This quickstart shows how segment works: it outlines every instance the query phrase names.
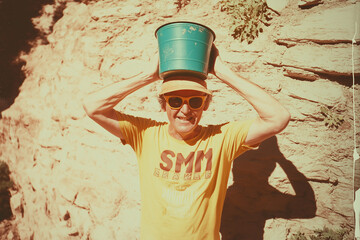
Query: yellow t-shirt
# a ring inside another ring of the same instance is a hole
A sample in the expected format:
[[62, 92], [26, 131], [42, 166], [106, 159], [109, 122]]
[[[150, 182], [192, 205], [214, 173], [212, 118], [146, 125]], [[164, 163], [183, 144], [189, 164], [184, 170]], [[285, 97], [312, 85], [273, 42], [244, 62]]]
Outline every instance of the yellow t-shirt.
[[168, 132], [168, 123], [161, 123], [151, 120], [118, 113], [119, 123], [126, 142], [133, 148], [137, 156], [139, 167], [141, 199], [141, 240], [216, 240], [220, 239], [219, 233], [221, 216], [232, 160], [250, 148], [243, 145], [249, 128], [253, 121], [235, 122], [218, 125], [214, 125], [203, 127], [199, 135], [191, 140], [184, 141], [173, 138]]

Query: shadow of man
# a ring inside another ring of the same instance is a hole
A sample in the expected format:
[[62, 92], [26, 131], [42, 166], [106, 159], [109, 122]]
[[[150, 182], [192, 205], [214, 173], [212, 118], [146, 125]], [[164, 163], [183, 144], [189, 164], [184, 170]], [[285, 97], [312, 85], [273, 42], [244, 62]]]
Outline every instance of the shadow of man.
[[[265, 223], [267, 219], [276, 218], [283, 218], [287, 219], [298, 218], [311, 218], [315, 216], [316, 210], [316, 203], [314, 193], [312, 188], [303, 174], [299, 172], [293, 164], [285, 158], [279, 150], [276, 137], [272, 137], [261, 144], [259, 149], [255, 151], [248, 151], [233, 161], [233, 185], [228, 188], [223, 210], [221, 226], [222, 240], [259, 240], [263, 239], [264, 229]], [[295, 195], [283, 193], [272, 186], [268, 184], [268, 179], [275, 168], [277, 163], [280, 166], [287, 176], [294, 190]]]

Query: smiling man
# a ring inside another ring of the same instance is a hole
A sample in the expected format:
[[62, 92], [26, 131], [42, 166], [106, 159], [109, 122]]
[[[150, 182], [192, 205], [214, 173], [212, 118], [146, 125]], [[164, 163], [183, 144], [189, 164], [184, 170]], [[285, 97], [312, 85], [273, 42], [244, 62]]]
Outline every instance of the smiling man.
[[201, 119], [203, 111], [208, 109], [211, 98], [211, 92], [206, 87], [206, 82], [203, 80], [187, 76], [181, 77], [174, 77], [167, 79], [163, 82], [159, 95], [159, 100], [162, 110], [166, 111], [169, 122], [170, 129], [169, 130], [170, 135], [178, 139], [184, 140], [189, 139], [198, 135], [202, 127], [198, 125]]
[[196, 240], [220, 240], [220, 230], [221, 215], [227, 187], [227, 183], [233, 159], [249, 149], [255, 148], [264, 140], [282, 131], [288, 124], [290, 116], [287, 110], [276, 100], [258, 86], [243, 78], [233, 71], [220, 59], [218, 49], [213, 45], [210, 72], [232, 88], [252, 105], [258, 114], [256, 118], [250, 120], [229, 122], [224, 124], [204, 126], [199, 124], [203, 113], [209, 106], [212, 94], [207, 88], [206, 81], [192, 77], [179, 76], [170, 78], [163, 81], [159, 95], [159, 101], [162, 109], [167, 112], [168, 122], [163, 123], [144, 118], [130, 116], [113, 109], [120, 101], [133, 92], [159, 79], [158, 66], [157, 62], [147, 71], [129, 80], [115, 83], [91, 94], [84, 101], [84, 108], [89, 117], [134, 149], [138, 160], [140, 178], [141, 198], [141, 240], [177, 239]]

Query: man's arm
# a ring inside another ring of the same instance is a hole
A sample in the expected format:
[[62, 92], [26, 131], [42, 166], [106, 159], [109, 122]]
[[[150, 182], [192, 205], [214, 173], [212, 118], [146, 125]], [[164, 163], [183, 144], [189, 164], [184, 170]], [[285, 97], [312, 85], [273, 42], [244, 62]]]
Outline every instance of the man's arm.
[[158, 58], [156, 58], [156, 64], [154, 63], [148, 67], [145, 71], [132, 78], [111, 84], [101, 89], [90, 94], [83, 99], [83, 105], [84, 109], [88, 116], [108, 131], [121, 139], [124, 139], [122, 132], [119, 125], [117, 116], [114, 107], [122, 100], [127, 96], [133, 92], [159, 79], [158, 70]]
[[213, 45], [212, 54], [212, 64], [210, 72], [228, 85], [251, 104], [258, 113], [258, 117], [251, 126], [244, 144], [248, 146], [254, 146], [260, 143], [266, 139], [282, 131], [287, 125], [290, 119], [290, 114], [277, 100], [265, 92], [262, 88], [240, 76], [223, 63], [219, 56], [217, 48]]

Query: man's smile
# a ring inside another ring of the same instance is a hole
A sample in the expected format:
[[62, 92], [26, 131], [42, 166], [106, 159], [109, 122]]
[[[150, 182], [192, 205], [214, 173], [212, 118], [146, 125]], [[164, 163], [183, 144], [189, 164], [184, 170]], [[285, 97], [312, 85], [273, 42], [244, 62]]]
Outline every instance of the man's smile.
[[195, 119], [193, 116], [189, 116], [185, 117], [177, 116], [177, 118], [175, 118], [181, 122], [188, 123], [190, 123], [188, 122], [193, 123]]

